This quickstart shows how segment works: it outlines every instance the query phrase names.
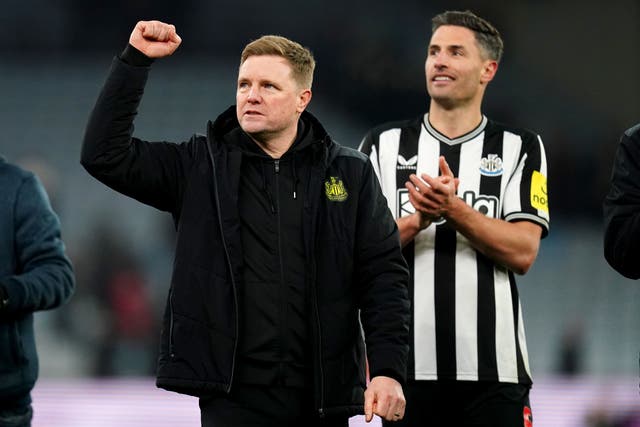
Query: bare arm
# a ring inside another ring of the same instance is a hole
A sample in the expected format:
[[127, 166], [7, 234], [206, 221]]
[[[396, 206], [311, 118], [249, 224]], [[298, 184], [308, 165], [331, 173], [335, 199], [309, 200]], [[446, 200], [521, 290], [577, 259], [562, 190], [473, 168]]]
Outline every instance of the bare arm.
[[443, 217], [460, 233], [467, 238], [473, 247], [488, 257], [518, 274], [525, 274], [533, 263], [537, 255], [542, 231], [540, 226], [529, 221], [509, 222], [499, 219], [490, 218], [475, 210], [456, 196], [456, 182], [446, 161], [441, 156], [440, 161], [441, 177], [435, 178], [425, 174], [421, 174], [422, 180], [415, 175], [411, 175], [410, 180], [406, 185], [409, 192], [410, 201], [419, 212], [430, 217]]
[[420, 231], [426, 228], [431, 224], [431, 220], [426, 215], [419, 211], [417, 211], [411, 215], [398, 218], [396, 220], [397, 225], [399, 230], [401, 245], [403, 248], [410, 242], [411, 242]]

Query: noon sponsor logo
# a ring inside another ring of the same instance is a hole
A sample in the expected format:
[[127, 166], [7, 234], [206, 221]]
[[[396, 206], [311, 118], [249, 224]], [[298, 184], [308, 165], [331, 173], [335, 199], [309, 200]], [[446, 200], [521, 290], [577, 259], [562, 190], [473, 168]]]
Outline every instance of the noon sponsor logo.
[[546, 177], [537, 171], [533, 171], [531, 182], [531, 200], [530, 200], [532, 207], [545, 212], [549, 213], [548, 206], [547, 181]]

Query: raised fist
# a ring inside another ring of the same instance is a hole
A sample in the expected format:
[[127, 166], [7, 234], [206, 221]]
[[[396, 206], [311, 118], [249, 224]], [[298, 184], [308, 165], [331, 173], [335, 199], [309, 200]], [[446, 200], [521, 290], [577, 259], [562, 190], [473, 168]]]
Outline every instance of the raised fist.
[[131, 34], [129, 41], [130, 44], [150, 58], [161, 58], [171, 55], [178, 47], [182, 41], [176, 32], [175, 26], [154, 20], [155, 21], [139, 21], [136, 25]]

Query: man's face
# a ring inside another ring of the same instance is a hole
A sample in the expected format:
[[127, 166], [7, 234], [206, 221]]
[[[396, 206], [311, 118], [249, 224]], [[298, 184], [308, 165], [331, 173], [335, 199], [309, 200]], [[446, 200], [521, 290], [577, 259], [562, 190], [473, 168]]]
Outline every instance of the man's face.
[[310, 89], [301, 89], [292, 76], [292, 69], [287, 60], [281, 57], [272, 55], [249, 56], [239, 68], [236, 98], [236, 111], [238, 120], [243, 130], [257, 140], [262, 142], [266, 142], [296, 127], [298, 118], [310, 100]]
[[465, 27], [446, 25], [438, 28], [433, 34], [429, 45], [425, 68], [427, 90], [432, 100], [446, 108], [452, 108], [476, 101], [480, 102], [486, 85], [493, 77], [497, 68], [497, 62], [484, 57], [472, 31]]

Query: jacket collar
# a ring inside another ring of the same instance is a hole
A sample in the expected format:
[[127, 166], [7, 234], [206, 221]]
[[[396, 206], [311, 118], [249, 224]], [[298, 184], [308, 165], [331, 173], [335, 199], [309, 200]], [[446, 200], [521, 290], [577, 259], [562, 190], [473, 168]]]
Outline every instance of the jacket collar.
[[[229, 142], [228, 138], [233, 131], [241, 131], [241, 129], [236, 114], [236, 106], [232, 105], [217, 117], [213, 122], [209, 121], [207, 125], [207, 137], [210, 143], [217, 145], [216, 143]], [[305, 110], [301, 115], [300, 119], [304, 124], [306, 134], [312, 135], [313, 140], [320, 141], [328, 148], [332, 145], [332, 140], [328, 133], [320, 122], [315, 116]], [[231, 140], [235, 139], [232, 136]]]

